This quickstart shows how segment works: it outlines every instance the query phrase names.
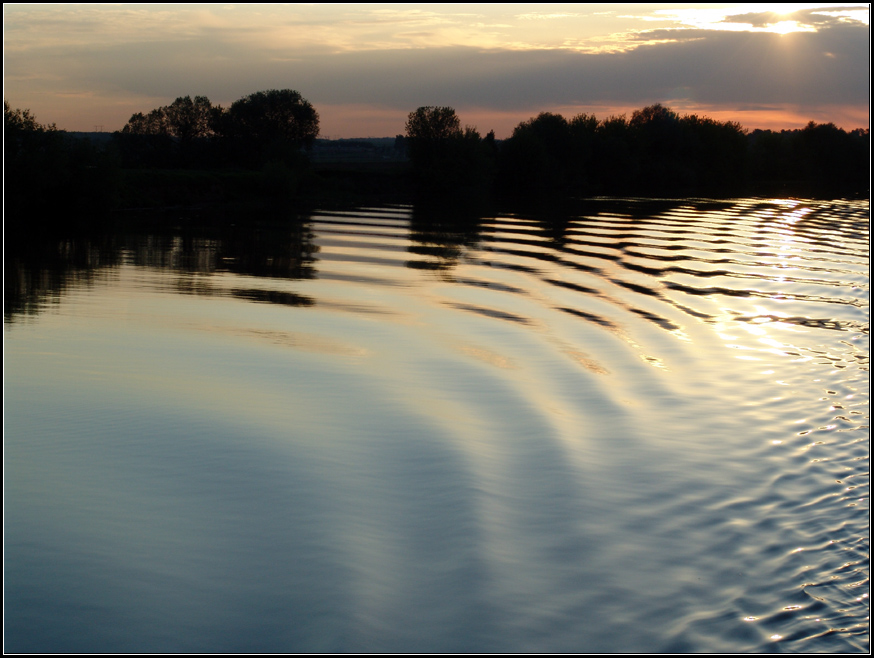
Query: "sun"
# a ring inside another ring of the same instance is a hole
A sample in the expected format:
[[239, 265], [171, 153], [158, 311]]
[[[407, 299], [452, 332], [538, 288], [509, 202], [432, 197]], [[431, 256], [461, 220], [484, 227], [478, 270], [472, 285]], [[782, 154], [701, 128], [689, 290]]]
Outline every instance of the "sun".
[[815, 31], [815, 28], [808, 26], [801, 25], [796, 21], [788, 20], [768, 25], [763, 31], [784, 35], [796, 32], [805, 31]]

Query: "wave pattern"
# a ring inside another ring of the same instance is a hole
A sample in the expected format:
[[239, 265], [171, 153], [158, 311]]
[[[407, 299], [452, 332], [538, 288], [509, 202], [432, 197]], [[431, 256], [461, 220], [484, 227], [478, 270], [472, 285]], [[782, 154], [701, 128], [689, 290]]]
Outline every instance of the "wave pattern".
[[[669, 476], [699, 490], [700, 498], [659, 482], [641, 491], [631, 523], [651, 547], [662, 546], [666, 554], [659, 558], [640, 556], [640, 564], [663, 570], [661, 580], [676, 584], [663, 604], [685, 612], [663, 633], [663, 644], [638, 649], [760, 651], [776, 642], [790, 651], [857, 651], [867, 647], [868, 223], [868, 203], [740, 200], [714, 204], [689, 202], [653, 213], [651, 201], [604, 202], [584, 216], [571, 218], [500, 216], [482, 223], [473, 237], [453, 230], [451, 221], [427, 223], [408, 235], [404, 212], [369, 211], [357, 216], [317, 215], [314, 220], [320, 276], [330, 278], [333, 264], [362, 263], [431, 273], [428, 279], [385, 274], [387, 280], [406, 280], [419, 300], [496, 323], [510, 323], [535, 334], [555, 352], [591, 374], [621, 380], [605, 387], [630, 388], [627, 379], [646, 378], [649, 386], [630, 404], [614, 393], [611, 413], [634, 419], [632, 433], [645, 451], [667, 449], [662, 458], [685, 463]], [[526, 362], [499, 338], [482, 338], [492, 356], [479, 358], [492, 365]], [[613, 338], [663, 374], [653, 381], [613, 352]], [[691, 565], [709, 576], [698, 581], [681, 573]], [[678, 537], [685, 537], [690, 548], [671, 555]], [[602, 411], [592, 406], [581, 415], [584, 423]], [[668, 401], [673, 410], [656, 409], [653, 400]], [[617, 530], [614, 540], [640, 541]], [[592, 332], [606, 332], [608, 340], [593, 338]]]
[[[161, 651], [540, 652], [864, 652], [868, 648], [869, 210], [868, 201], [600, 199], [573, 216], [516, 214], [477, 219], [400, 206], [317, 212], [294, 235], [272, 234], [247, 251], [218, 236], [187, 241], [132, 238], [113, 259], [112, 275], [69, 290], [40, 321], [7, 324], [7, 460], [7, 569], [7, 648], [32, 649], [17, 630], [30, 624], [43, 635], [55, 609], [77, 609], [75, 638], [104, 617], [127, 629], [128, 645], [112, 631], [92, 631], [90, 648]], [[59, 387], [75, 381], [51, 402], [28, 408], [24, 391]], [[52, 477], [52, 488], [26, 480], [30, 472]], [[84, 640], [51, 647], [57, 650], [89, 650]], [[77, 599], [77, 582], [91, 583], [88, 602]]]

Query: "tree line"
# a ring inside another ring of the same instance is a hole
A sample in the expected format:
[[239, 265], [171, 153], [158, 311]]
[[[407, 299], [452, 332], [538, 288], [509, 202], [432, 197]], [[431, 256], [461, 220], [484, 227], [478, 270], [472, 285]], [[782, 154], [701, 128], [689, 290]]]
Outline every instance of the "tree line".
[[4, 175], [7, 228], [32, 234], [52, 234], [72, 228], [100, 227], [109, 210], [121, 207], [173, 205], [234, 199], [245, 203], [257, 198], [292, 198], [299, 192], [300, 182], [307, 170], [304, 152], [319, 134], [319, 117], [312, 105], [295, 90], [263, 90], [240, 99], [227, 108], [212, 104], [205, 96], [177, 98], [172, 104], [144, 113], [135, 113], [121, 131], [115, 132], [107, 145], [75, 137], [53, 125], [39, 123], [30, 111], [13, 108], [4, 100]]
[[112, 206], [118, 171], [115, 161], [104, 151], [86, 140], [72, 139], [53, 124], [40, 124], [29, 110], [14, 109], [4, 100], [4, 214], [7, 233], [22, 227], [32, 234], [49, 232], [55, 227], [68, 223], [71, 217], [103, 215]]
[[404, 136], [420, 190], [444, 195], [450, 189], [463, 190], [484, 185], [502, 197], [532, 198], [561, 195], [727, 196], [780, 193], [826, 195], [867, 195], [869, 182], [869, 130], [858, 129], [848, 133], [832, 124], [809, 123], [804, 129], [777, 132], [757, 130], [750, 133], [737, 122], [723, 122], [694, 114], [682, 116], [658, 103], [633, 112], [630, 120], [623, 115], [601, 120], [583, 113], [568, 120], [559, 114], [544, 112], [517, 125], [509, 139], [496, 142], [493, 132], [481, 137], [474, 127], [462, 128], [454, 109], [447, 107], [421, 107], [409, 115]]
[[599, 195], [684, 196], [736, 196], [787, 194], [799, 196], [867, 196], [870, 173], [870, 142], [868, 129], [847, 132], [831, 124], [809, 123], [803, 130], [748, 131], [736, 122], [678, 113], [657, 103], [625, 115], [600, 119], [586, 113], [569, 118], [547, 111], [518, 124], [509, 138], [497, 141], [493, 130], [483, 136], [472, 126], [463, 126], [453, 107], [426, 106], [411, 112], [396, 144], [408, 153], [409, 165], [384, 174], [362, 166], [362, 171], [312, 171], [306, 155], [319, 134], [319, 117], [313, 105], [293, 89], [254, 92], [223, 108], [203, 96], [182, 96], [169, 105], [133, 114], [123, 129], [114, 133], [107, 147], [71, 137], [53, 125], [41, 125], [28, 110], [13, 109], [4, 101], [5, 205], [8, 217], [41, 216], [41, 225], [64, 224], [72, 216], [95, 217], [109, 209], [141, 204], [152, 206], [268, 197], [324, 199], [375, 190], [405, 195], [412, 191], [440, 198], [479, 196], [509, 199], [580, 197]]
[[121, 131], [114, 134], [114, 141], [125, 167], [203, 167], [212, 168], [226, 166], [259, 167], [270, 161], [284, 162], [291, 165], [299, 163], [301, 150], [310, 148], [319, 133], [319, 117], [313, 106], [297, 90], [273, 90], [255, 92], [238, 100], [227, 108], [212, 104], [206, 96], [179, 97], [170, 105], [154, 109], [147, 114], [135, 113]]

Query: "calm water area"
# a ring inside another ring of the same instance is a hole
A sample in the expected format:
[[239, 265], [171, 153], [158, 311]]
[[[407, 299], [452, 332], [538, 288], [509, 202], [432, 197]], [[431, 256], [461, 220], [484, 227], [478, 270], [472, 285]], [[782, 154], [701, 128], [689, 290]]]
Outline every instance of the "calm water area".
[[61, 243], [46, 267], [23, 262], [7, 285], [4, 331], [5, 650], [26, 652], [867, 652], [869, 645], [869, 202], [784, 199], [676, 200], [595, 199], [575, 214], [470, 217], [403, 206], [315, 212], [292, 222], [235, 222], [220, 229], [129, 230], [98, 241]]

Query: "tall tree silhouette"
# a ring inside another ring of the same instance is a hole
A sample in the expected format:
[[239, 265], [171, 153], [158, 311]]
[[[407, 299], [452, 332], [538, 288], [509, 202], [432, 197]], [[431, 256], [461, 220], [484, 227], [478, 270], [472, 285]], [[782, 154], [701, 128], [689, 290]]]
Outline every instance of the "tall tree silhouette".
[[463, 136], [460, 121], [454, 109], [450, 107], [423, 106], [409, 114], [405, 127], [407, 140], [408, 153], [415, 169], [421, 172], [432, 169], [440, 164], [449, 154], [451, 142]]
[[234, 136], [240, 136], [263, 143], [279, 140], [289, 143], [298, 148], [310, 148], [319, 133], [319, 115], [308, 100], [303, 98], [299, 92], [290, 89], [278, 90], [273, 89], [254, 93], [231, 104], [228, 115], [230, 120], [227, 126]]
[[424, 106], [410, 113], [406, 125], [406, 145], [420, 193], [428, 195], [450, 195], [454, 197], [470, 197], [490, 190], [495, 168], [496, 147], [493, 131], [484, 140], [474, 127], [467, 126], [463, 129], [454, 109], [450, 107]]
[[534, 118], [521, 123], [515, 128], [511, 137], [505, 141], [501, 154], [501, 164], [502, 176], [506, 189], [514, 193], [533, 194], [538, 195], [566, 190], [570, 169], [571, 156], [570, 132], [568, 123], [564, 117], [559, 114], [544, 112]]

